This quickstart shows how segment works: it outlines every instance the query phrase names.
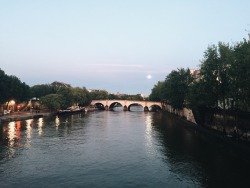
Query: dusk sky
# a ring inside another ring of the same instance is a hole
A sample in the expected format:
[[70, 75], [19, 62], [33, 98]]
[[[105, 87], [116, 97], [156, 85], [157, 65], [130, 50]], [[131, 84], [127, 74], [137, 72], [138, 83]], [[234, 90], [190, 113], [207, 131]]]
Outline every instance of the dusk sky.
[[172, 1], [168, 0], [0, 0], [0, 68], [7, 74], [16, 76], [23, 82], [31, 86], [39, 84], [45, 84], [59, 81], [67, 83], [73, 86], [85, 87], [89, 89], [104, 89], [113, 93], [117, 92], [131, 94], [150, 94], [151, 90], [158, 81], [162, 81], [173, 70], [180, 68], [197, 69], [208, 46], [213, 44], [217, 45], [219, 41], [232, 44], [247, 39], [250, 28], [250, 0], [191, 0], [187, 1], [181, 0]]

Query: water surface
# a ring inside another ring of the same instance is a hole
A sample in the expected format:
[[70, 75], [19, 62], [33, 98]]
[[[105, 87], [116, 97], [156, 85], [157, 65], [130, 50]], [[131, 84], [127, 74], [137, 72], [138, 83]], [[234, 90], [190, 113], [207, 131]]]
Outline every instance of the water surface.
[[121, 111], [111, 112], [104, 111], [91, 113], [49, 118], [12, 122], [0, 125], [0, 187], [248, 187], [250, 183], [249, 177], [250, 171], [249, 155], [213, 137], [199, 133], [194, 129], [188, 128], [185, 124], [174, 117], [164, 113], [140, 112], [125, 112]]

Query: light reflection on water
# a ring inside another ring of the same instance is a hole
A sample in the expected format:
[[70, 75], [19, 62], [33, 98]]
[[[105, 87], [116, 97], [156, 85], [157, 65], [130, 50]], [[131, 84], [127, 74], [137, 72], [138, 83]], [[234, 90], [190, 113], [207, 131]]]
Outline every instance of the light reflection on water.
[[16, 131], [15, 128], [15, 122], [10, 122], [8, 125], [8, 156], [7, 154], [8, 158], [10, 158], [14, 157], [15, 153], [15, 147], [14, 149], [16, 135], [15, 132]]
[[155, 152], [154, 149], [153, 142], [152, 127], [152, 116], [148, 115], [147, 114], [145, 122], [146, 124], [145, 134], [146, 142], [145, 144], [147, 153], [150, 155], [151, 155]]
[[58, 130], [58, 126], [60, 125], [60, 120], [58, 116], [56, 116], [55, 121], [56, 130]]
[[11, 149], [13, 146], [14, 146], [16, 134], [15, 133], [15, 122], [10, 122], [8, 126], [8, 141], [9, 139], [8, 144]]
[[41, 136], [42, 136], [43, 130], [42, 131], [43, 125], [43, 118], [39, 118], [38, 121], [37, 125], [38, 123], [38, 135]]
[[46, 119], [42, 118], [23, 121], [11, 122], [7, 124], [3, 124], [0, 133], [0, 187], [13, 187], [17, 186], [30, 187], [35, 184], [41, 187], [154, 187], [215, 187], [232, 186], [245, 187], [249, 182], [247, 178], [249, 161], [245, 160], [245, 153], [238, 153], [233, 149], [227, 150], [226, 145], [206, 136], [202, 135], [191, 129], [185, 128], [186, 125], [165, 114], [160, 113], [128, 112], [95, 112], [87, 114], [57, 117]]
[[31, 146], [31, 142], [32, 130], [33, 119], [29, 119], [25, 121], [26, 123], [26, 132], [25, 130], [26, 136], [26, 144], [25, 145], [26, 147], [30, 147]]

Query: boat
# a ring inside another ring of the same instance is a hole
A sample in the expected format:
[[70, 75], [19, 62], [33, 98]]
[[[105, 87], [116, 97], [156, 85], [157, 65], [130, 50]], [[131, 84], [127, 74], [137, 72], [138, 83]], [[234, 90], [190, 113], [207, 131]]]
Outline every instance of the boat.
[[61, 115], [72, 114], [76, 113], [85, 112], [85, 107], [80, 107], [76, 106], [78, 107], [70, 107], [65, 110], [59, 110], [57, 113], [57, 115]]

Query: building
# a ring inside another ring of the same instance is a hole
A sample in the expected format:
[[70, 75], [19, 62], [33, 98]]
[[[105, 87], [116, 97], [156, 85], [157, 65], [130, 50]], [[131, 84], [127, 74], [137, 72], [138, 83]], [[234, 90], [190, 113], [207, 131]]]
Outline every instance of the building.
[[192, 75], [194, 79], [194, 81], [199, 81], [201, 77], [200, 74], [200, 70], [191, 69], [190, 72], [191, 76]]

